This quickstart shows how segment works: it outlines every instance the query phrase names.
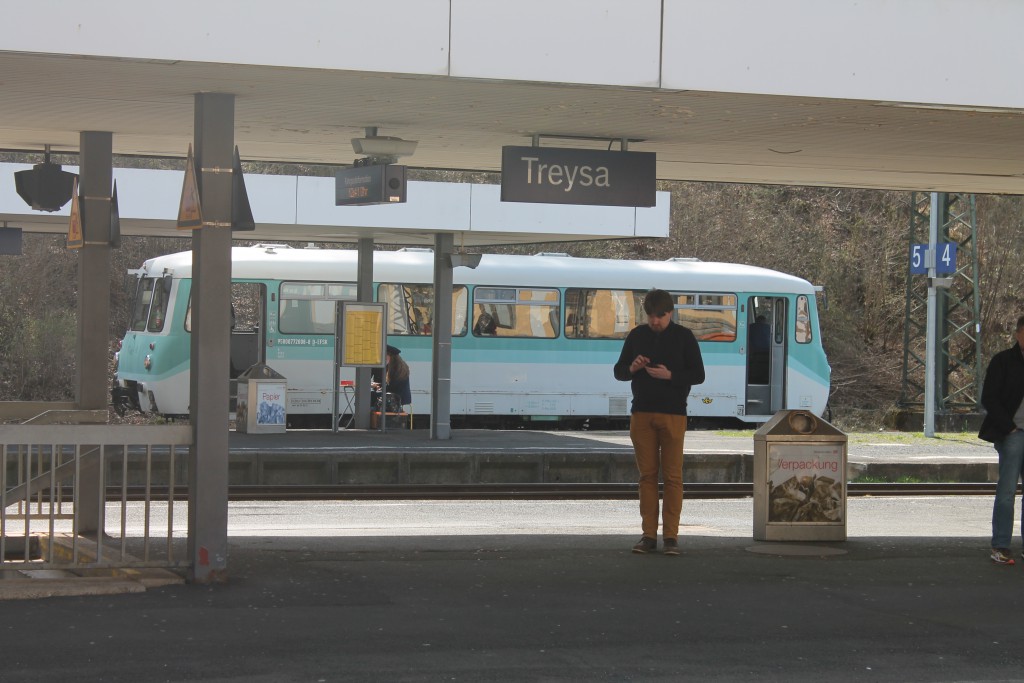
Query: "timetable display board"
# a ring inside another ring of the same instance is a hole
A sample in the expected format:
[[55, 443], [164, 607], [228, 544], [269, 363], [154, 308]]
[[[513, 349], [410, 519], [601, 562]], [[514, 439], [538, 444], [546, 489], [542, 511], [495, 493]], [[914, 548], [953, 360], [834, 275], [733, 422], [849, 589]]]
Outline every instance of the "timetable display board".
[[386, 339], [385, 335], [386, 303], [342, 302], [341, 366], [354, 367], [382, 367], [385, 363]]

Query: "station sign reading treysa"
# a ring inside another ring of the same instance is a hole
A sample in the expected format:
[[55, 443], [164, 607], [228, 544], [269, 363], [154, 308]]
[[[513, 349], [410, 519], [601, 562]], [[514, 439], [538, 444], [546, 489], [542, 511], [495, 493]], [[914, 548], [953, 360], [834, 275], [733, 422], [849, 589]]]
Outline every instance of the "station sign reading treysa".
[[639, 207], [651, 207], [656, 205], [656, 154], [651, 152], [608, 151], [563, 148], [516, 146], [504, 146], [502, 150], [501, 201]]

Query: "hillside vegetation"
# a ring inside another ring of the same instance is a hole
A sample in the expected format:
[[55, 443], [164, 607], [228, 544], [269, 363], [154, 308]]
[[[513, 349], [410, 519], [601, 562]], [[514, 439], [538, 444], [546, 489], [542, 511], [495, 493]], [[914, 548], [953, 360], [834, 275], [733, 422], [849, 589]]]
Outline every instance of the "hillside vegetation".
[[[677, 256], [692, 256], [707, 261], [739, 262], [788, 272], [825, 287], [828, 307], [822, 307], [822, 337], [833, 371], [831, 405], [833, 421], [847, 430], [876, 429], [896, 406], [901, 390], [910, 194], [905, 192], [694, 183], [662, 183], [660, 189], [672, 192], [670, 238], [520, 246], [500, 249], [507, 252], [564, 251], [574, 255], [608, 258], [660, 260]], [[23, 255], [0, 257], [0, 400], [74, 400], [74, 345], [77, 287], [77, 253], [64, 248], [64, 236], [25, 234]], [[977, 196], [983, 360], [1010, 343], [1012, 323], [1024, 312], [1019, 295], [1024, 284], [1020, 239], [1024, 221], [1021, 197]], [[127, 327], [128, 301], [125, 272], [149, 257], [190, 248], [189, 239], [124, 238], [113, 254], [111, 293], [111, 348]]]

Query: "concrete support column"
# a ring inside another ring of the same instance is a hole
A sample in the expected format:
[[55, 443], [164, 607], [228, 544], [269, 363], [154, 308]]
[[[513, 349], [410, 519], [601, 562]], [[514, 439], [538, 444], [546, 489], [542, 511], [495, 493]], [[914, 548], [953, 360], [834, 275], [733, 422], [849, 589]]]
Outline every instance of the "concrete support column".
[[[76, 369], [76, 408], [88, 410], [104, 409], [109, 403], [111, 380], [108, 374], [110, 309], [109, 294], [111, 268], [110, 239], [112, 175], [112, 132], [82, 131], [80, 135], [79, 197], [82, 217], [83, 246], [79, 249]], [[102, 473], [98, 447], [84, 447], [80, 478], [79, 497], [76, 503], [79, 533], [92, 534], [99, 530], [103, 502], [100, 487]]]
[[[357, 243], [357, 302], [373, 302], [373, 264], [374, 242], [372, 238], [360, 238]], [[358, 429], [369, 429], [371, 425], [371, 368], [358, 367], [355, 374], [356, 400], [354, 427]]]
[[449, 257], [454, 247], [454, 236], [450, 233], [439, 233], [435, 235], [434, 258], [434, 314], [432, 348], [431, 411], [430, 439], [445, 440], [451, 439], [450, 406], [451, 378], [451, 330], [453, 313], [452, 308], [453, 270]]
[[191, 331], [190, 406], [193, 440], [189, 461], [188, 551], [190, 562], [190, 580], [199, 583], [223, 582], [227, 579], [227, 543], [231, 258], [231, 215], [234, 138], [234, 95], [219, 93], [197, 93], [195, 97], [194, 155], [204, 226], [193, 231], [193, 257]]

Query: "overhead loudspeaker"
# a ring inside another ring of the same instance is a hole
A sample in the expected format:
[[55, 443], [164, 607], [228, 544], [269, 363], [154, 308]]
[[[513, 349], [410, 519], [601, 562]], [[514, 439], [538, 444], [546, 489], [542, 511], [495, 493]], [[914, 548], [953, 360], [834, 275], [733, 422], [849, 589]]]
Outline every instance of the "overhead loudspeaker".
[[16, 190], [19, 196], [35, 210], [51, 212], [59, 211], [72, 197], [73, 185], [76, 174], [63, 171], [61, 165], [47, 162], [34, 165], [32, 169], [16, 172], [15, 177]]
[[385, 166], [384, 170], [383, 191], [383, 199], [387, 202], [406, 202], [406, 167], [403, 165], [390, 164]]

